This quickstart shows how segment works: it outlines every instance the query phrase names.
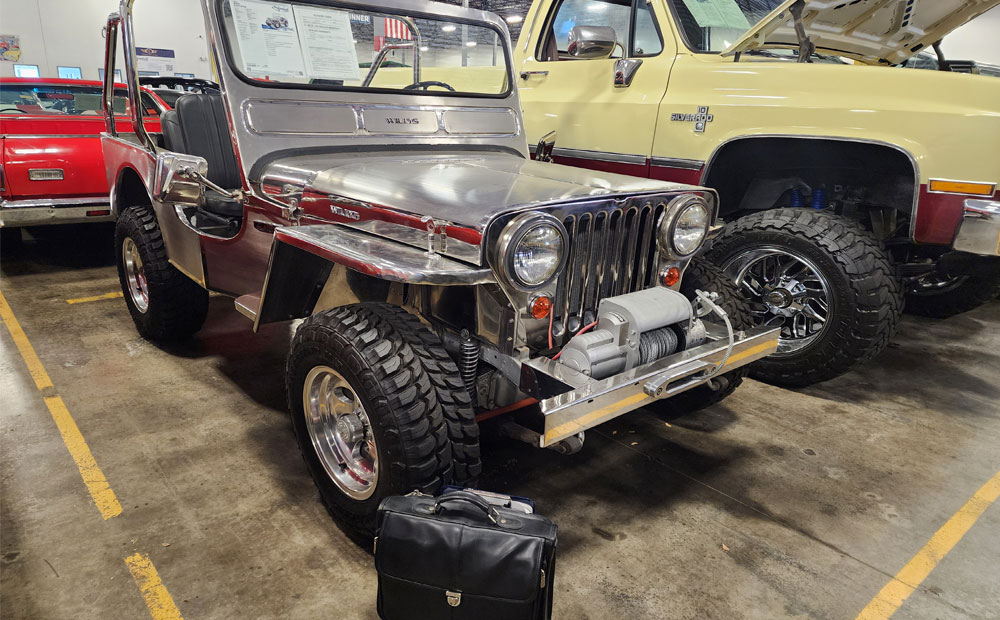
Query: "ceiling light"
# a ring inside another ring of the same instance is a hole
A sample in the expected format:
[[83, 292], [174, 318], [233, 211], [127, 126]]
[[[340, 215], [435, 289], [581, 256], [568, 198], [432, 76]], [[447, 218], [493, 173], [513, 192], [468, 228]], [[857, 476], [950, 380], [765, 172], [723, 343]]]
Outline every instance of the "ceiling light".
[[456, 26], [452, 24], [447, 24], [443, 26], [441, 30], [444, 32], [453, 32], [456, 30]]
[[520, 23], [524, 18], [520, 15], [511, 15], [507, 17], [506, 16], [505, 21], [510, 24]]
[[475, 47], [477, 44], [477, 42], [475, 41], [468, 41], [466, 44], [467, 47]]
[[429, 47], [427, 46], [421, 46], [420, 49], [420, 51], [425, 52], [429, 51]]

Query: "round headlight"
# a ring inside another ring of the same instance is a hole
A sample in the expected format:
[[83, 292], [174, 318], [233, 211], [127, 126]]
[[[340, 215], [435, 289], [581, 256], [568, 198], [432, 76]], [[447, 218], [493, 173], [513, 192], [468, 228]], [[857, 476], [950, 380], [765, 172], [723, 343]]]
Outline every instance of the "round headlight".
[[662, 250], [678, 258], [683, 258], [694, 254], [701, 246], [707, 236], [711, 218], [709, 208], [701, 198], [689, 195], [676, 199], [665, 215], [659, 231], [659, 243]]
[[529, 213], [517, 217], [506, 227], [501, 237], [499, 257], [506, 279], [519, 288], [535, 289], [543, 286], [551, 281], [558, 273], [565, 261], [567, 253], [567, 234], [559, 221], [543, 214]]
[[704, 204], [697, 202], [685, 208], [678, 216], [673, 228], [672, 243], [677, 254], [684, 256], [694, 253], [705, 239], [707, 233], [709, 222], [708, 210]]
[[514, 249], [513, 258], [513, 274], [518, 281], [525, 285], [534, 287], [545, 283], [554, 276], [559, 266], [563, 252], [563, 239], [560, 231], [546, 223], [538, 225], [527, 232]]

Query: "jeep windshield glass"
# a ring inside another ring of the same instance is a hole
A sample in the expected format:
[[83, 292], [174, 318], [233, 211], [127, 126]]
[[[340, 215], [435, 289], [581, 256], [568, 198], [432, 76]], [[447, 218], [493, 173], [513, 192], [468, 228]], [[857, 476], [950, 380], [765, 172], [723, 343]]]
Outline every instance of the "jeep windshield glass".
[[437, 95], [453, 93], [476, 96], [504, 96], [511, 90], [507, 53], [500, 32], [486, 25], [450, 21], [445, 17], [430, 18], [298, 2], [264, 2], [260, 0], [220, 0], [224, 34], [234, 68], [243, 78], [261, 85], [375, 91], [393, 91]]
[[687, 44], [692, 50], [700, 52], [722, 52], [734, 42], [781, 4], [784, 0], [668, 0], [674, 10]]

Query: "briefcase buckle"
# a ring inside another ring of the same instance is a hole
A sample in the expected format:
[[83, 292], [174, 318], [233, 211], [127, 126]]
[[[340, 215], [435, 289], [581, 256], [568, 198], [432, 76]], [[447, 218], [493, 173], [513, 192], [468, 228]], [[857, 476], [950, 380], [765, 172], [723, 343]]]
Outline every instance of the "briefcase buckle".
[[446, 591], [446, 599], [448, 604], [453, 607], [458, 607], [461, 602], [461, 596], [462, 596], [460, 592]]

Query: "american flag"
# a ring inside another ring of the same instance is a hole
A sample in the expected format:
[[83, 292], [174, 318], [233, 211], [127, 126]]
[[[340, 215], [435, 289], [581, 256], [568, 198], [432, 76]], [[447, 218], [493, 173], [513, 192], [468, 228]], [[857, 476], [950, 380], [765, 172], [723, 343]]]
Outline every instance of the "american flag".
[[412, 40], [412, 35], [406, 23], [400, 20], [392, 18], [385, 18], [384, 22], [385, 28], [385, 37], [404, 40]]

